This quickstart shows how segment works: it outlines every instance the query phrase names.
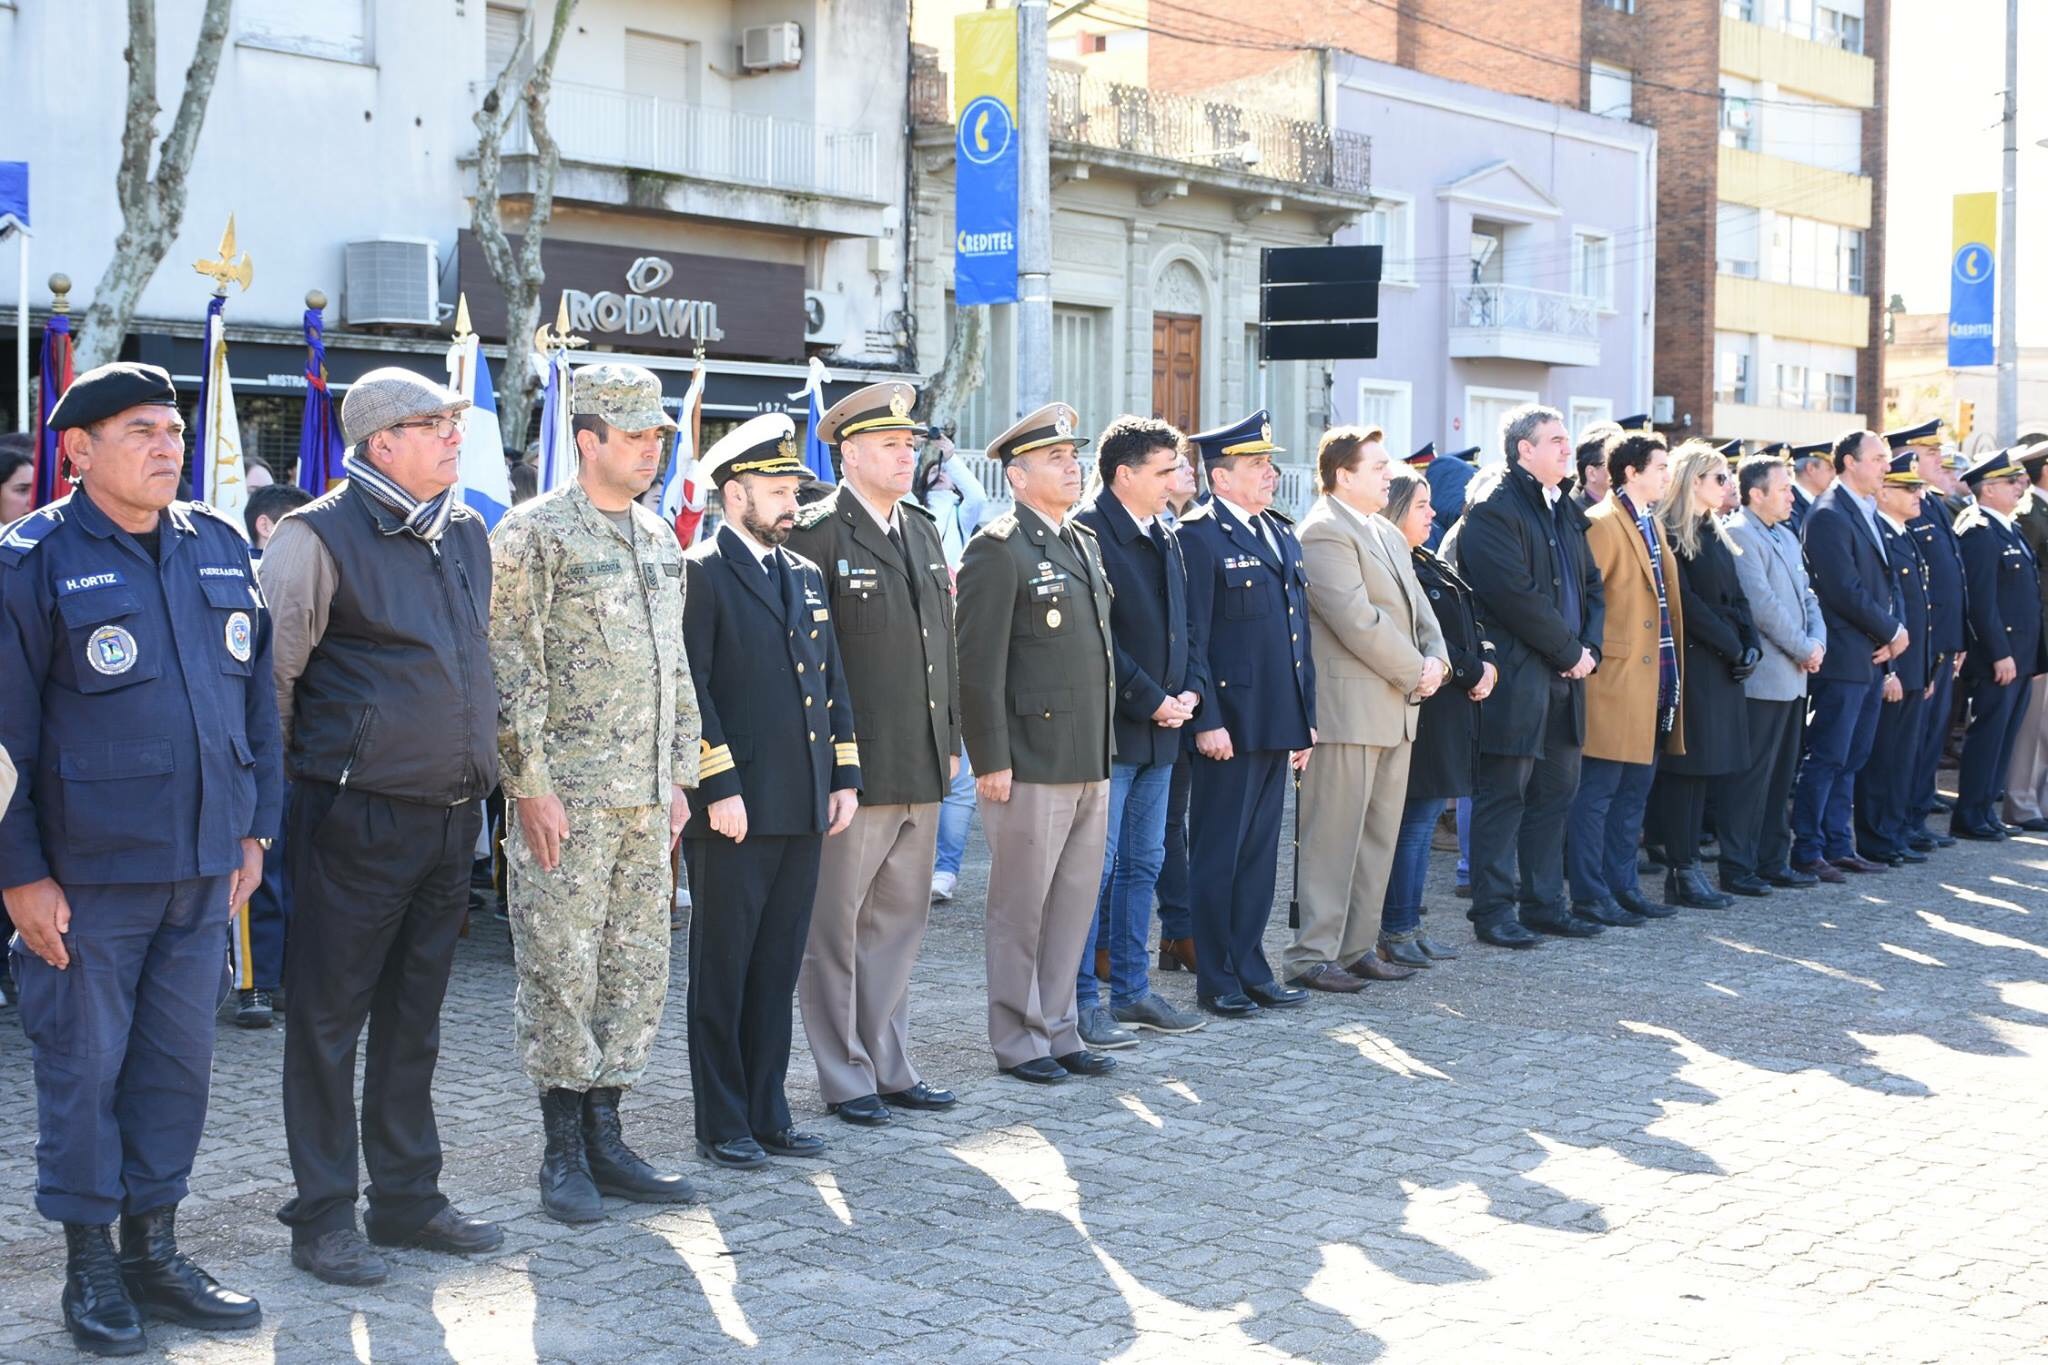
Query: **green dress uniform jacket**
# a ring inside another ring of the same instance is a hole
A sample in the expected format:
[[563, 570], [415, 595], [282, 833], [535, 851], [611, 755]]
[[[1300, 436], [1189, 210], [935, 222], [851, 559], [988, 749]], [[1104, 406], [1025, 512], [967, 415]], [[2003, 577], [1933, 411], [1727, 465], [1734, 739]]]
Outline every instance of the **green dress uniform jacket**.
[[801, 510], [788, 547], [822, 568], [848, 689], [861, 728], [862, 805], [926, 804], [941, 801], [949, 786], [949, 760], [960, 746], [960, 692], [954, 645], [954, 586], [932, 514], [907, 499], [896, 504], [896, 517], [905, 548], [900, 553], [878, 521], [850, 489], [843, 486], [826, 498]]
[[958, 601], [960, 685], [966, 745], [974, 772], [985, 775], [1011, 769], [1016, 783], [1062, 784], [1106, 780], [1110, 771], [1114, 698], [1110, 620], [1111, 589], [1091, 530], [1071, 520], [1058, 528], [1029, 508], [1020, 507], [988, 524], [969, 541], [960, 564]]

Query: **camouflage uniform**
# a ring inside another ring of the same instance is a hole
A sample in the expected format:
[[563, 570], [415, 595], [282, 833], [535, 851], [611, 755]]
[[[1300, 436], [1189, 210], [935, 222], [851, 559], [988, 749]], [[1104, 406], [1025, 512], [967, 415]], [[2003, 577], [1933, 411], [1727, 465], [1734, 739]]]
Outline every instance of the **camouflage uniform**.
[[[508, 800], [555, 794], [565, 806], [569, 827], [556, 869], [541, 871], [514, 814], [506, 838], [517, 981], [514, 1030], [525, 1069], [542, 1090], [632, 1086], [642, 1075], [660, 1019], [669, 979], [670, 785], [696, 786], [701, 726], [683, 640], [683, 554], [672, 529], [636, 502], [630, 538], [594, 506], [580, 484], [571, 484], [508, 512], [493, 534], [492, 656], [499, 689], [503, 789]], [[666, 423], [658, 408], [658, 388], [604, 365], [577, 373], [573, 411], [598, 415], [623, 431]]]

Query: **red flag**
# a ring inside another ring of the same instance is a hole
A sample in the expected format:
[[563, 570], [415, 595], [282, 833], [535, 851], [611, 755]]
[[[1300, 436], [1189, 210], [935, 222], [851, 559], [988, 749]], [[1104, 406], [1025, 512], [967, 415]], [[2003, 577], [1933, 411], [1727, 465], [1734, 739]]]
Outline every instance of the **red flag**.
[[61, 466], [64, 462], [58, 450], [57, 433], [48, 429], [47, 421], [55, 406], [74, 378], [72, 341], [69, 315], [54, 312], [46, 321], [40, 359], [39, 401], [34, 424], [36, 457], [30, 507], [40, 507], [65, 495], [69, 490]]

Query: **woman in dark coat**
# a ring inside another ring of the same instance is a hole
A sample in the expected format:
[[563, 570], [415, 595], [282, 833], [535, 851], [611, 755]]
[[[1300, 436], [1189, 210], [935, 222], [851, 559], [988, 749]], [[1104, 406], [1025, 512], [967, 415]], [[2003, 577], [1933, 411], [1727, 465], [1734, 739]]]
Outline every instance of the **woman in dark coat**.
[[1684, 753], [1663, 755], [1653, 796], [1656, 821], [1671, 860], [1664, 897], [1668, 904], [1723, 909], [1734, 900], [1710, 885], [1699, 865], [1698, 851], [1709, 790], [1716, 782], [1740, 775], [1747, 755], [1747, 709], [1742, 683], [1761, 659], [1761, 644], [1735, 562], [1737, 551], [1716, 517], [1733, 478], [1726, 459], [1711, 444], [1694, 439], [1673, 452], [1671, 488], [1658, 512], [1676, 559], [1686, 627], [1681, 670]]
[[1394, 468], [1388, 503], [1381, 515], [1396, 525], [1410, 546], [1415, 570], [1443, 633], [1451, 664], [1451, 677], [1422, 705], [1411, 755], [1406, 800], [1384, 903], [1379, 953], [1383, 961], [1425, 967], [1435, 960], [1456, 957], [1455, 951], [1426, 937], [1421, 930], [1422, 900], [1433, 833], [1447, 799], [1473, 793], [1478, 757], [1479, 704], [1492, 689], [1498, 675], [1474, 612], [1469, 588], [1426, 544], [1433, 520], [1430, 483], [1409, 467]]

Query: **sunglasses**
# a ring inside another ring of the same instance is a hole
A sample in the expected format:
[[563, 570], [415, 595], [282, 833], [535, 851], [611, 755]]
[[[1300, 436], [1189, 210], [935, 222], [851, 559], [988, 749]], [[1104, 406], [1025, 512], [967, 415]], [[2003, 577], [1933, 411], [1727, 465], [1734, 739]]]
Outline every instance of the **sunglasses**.
[[1726, 486], [1731, 480], [1731, 476], [1725, 471], [1718, 471], [1702, 477], [1710, 477], [1716, 484]]

